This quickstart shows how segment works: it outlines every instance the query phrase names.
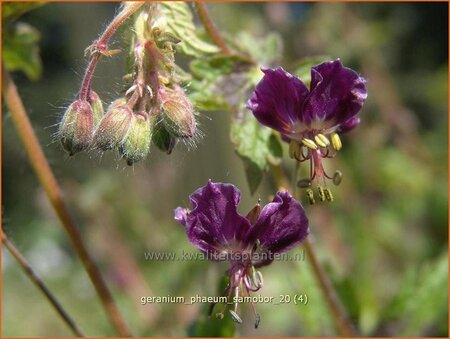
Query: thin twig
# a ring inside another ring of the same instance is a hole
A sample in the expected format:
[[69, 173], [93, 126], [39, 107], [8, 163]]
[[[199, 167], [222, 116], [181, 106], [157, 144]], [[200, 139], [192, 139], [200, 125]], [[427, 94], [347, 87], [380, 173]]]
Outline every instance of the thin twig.
[[13, 257], [15, 258], [25, 273], [35, 285], [39, 288], [59, 314], [74, 334], [79, 337], [86, 337], [74, 321], [68, 314], [64, 309], [60, 303], [41, 279], [34, 271], [23, 255], [20, 252], [9, 239], [2, 230], [2, 241], [5, 246]]
[[[303, 244], [306, 250], [306, 254], [309, 259], [314, 274], [319, 283], [320, 288], [331, 312], [333, 318], [341, 335], [347, 337], [353, 337], [357, 335], [357, 332], [347, 315], [347, 313], [340, 300], [338, 295], [326, 273], [320, 263], [315, 252], [314, 247], [310, 240], [307, 238]], [[272, 172], [278, 187], [282, 187], [286, 188], [287, 176], [280, 166], [274, 166], [278, 169]], [[299, 169], [299, 163], [297, 160], [295, 167], [293, 177], [293, 181], [291, 190], [294, 197], [298, 199], [298, 194], [297, 185]]]
[[3, 94], [6, 104], [10, 111], [13, 123], [26, 150], [30, 162], [35, 172], [51, 203], [69, 236], [77, 253], [81, 260], [97, 292], [110, 319], [118, 334], [122, 336], [130, 336], [130, 333], [116, 305], [113, 300], [112, 296], [99, 271], [84, 244], [79, 231], [62, 197], [62, 192], [50, 167], [33, 129], [17, 89], [9, 73], [3, 67], [2, 71], [3, 77]]
[[225, 41], [217, 29], [210, 17], [205, 2], [199, 1], [195, 3], [198, 15], [206, 31], [213, 41], [220, 49], [223, 54], [228, 56], [233, 54], [228, 47]]
[[314, 247], [310, 240], [307, 238], [303, 243], [306, 250], [306, 256], [308, 257], [314, 273], [320, 285], [320, 288], [331, 311], [339, 331], [342, 336], [349, 337], [353, 337], [357, 336], [356, 330], [347, 315], [347, 313], [342, 304], [335, 289], [319, 261], [315, 252]]

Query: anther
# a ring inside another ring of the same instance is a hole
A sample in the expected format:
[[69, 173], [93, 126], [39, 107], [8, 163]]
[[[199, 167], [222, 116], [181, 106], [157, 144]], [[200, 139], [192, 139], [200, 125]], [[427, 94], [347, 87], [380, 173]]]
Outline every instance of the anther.
[[301, 148], [299, 142], [295, 140], [291, 140], [289, 146], [289, 154], [290, 158], [294, 159], [299, 160], [301, 155]]
[[315, 204], [314, 194], [312, 189], [308, 188], [306, 191], [306, 194], [308, 198], [309, 202], [311, 205]]
[[260, 318], [259, 314], [256, 314], [255, 327], [255, 329], [257, 329], [260, 323]]
[[341, 171], [337, 170], [336, 170], [333, 176], [333, 182], [335, 186], [337, 186], [341, 183], [343, 175]]
[[263, 277], [261, 272], [259, 271], [254, 271], [252, 275], [253, 284], [259, 289], [263, 286]]
[[317, 188], [319, 196], [319, 197], [322, 202], [325, 201], [325, 193], [324, 189], [320, 186], [317, 187]]
[[289, 157], [293, 159], [295, 158], [295, 148], [297, 144], [297, 142], [293, 140], [291, 140], [289, 144]]
[[260, 241], [258, 238], [253, 246], [252, 251], [252, 252], [256, 252], [260, 246]]
[[319, 134], [315, 136], [314, 139], [317, 145], [319, 145], [321, 147], [327, 147], [330, 143], [330, 142], [326, 136], [322, 134]]
[[333, 202], [334, 198], [333, 200], [333, 196], [331, 192], [328, 188], [325, 188], [324, 191], [326, 200], [330, 201], [328, 202]]
[[242, 324], [242, 320], [238, 315], [237, 313], [232, 310], [229, 310], [229, 312], [233, 320], [237, 323]]
[[297, 182], [297, 187], [302, 188], [307, 188], [311, 187], [312, 183], [310, 179], [302, 179]]
[[338, 134], [336, 133], [332, 133], [331, 136], [331, 140], [333, 147], [336, 151], [339, 151], [342, 147], [342, 143]]
[[318, 148], [318, 147], [314, 141], [310, 139], [306, 138], [303, 138], [302, 141], [303, 145], [304, 145], [309, 148], [313, 150], [317, 150]]

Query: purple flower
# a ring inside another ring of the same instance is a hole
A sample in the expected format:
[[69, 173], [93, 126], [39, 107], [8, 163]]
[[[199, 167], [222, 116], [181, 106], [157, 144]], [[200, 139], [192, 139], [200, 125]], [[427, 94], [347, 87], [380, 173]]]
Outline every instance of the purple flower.
[[[175, 220], [184, 225], [188, 238], [193, 245], [206, 254], [208, 258], [215, 260], [229, 260], [230, 266], [227, 272], [229, 279], [227, 294], [229, 300], [242, 294], [250, 296], [250, 292], [257, 291], [261, 288], [263, 282], [261, 273], [254, 269], [270, 263], [274, 260], [274, 255], [287, 251], [298, 245], [305, 239], [309, 232], [308, 221], [303, 208], [288, 192], [278, 192], [272, 201], [261, 209], [258, 203], [245, 217], [239, 214], [237, 209], [240, 199], [240, 191], [232, 184], [215, 183], [208, 181], [207, 185], [200, 188], [190, 195], [192, 210], [179, 207], [175, 210]], [[238, 302], [234, 302], [234, 309], [229, 311], [235, 321], [241, 322], [237, 313]], [[252, 304], [256, 319], [255, 327], [259, 324], [259, 318]], [[217, 317], [223, 317], [227, 303], [222, 312], [218, 313]]]
[[[322, 158], [332, 157], [341, 149], [342, 144], [338, 133], [344, 133], [350, 131], [360, 123], [360, 119], [357, 115], [367, 98], [366, 81], [354, 71], [343, 66], [338, 58], [315, 66], [311, 70], [311, 82], [309, 90], [301, 80], [279, 67], [275, 69], [263, 69], [264, 76], [257, 86], [247, 103], [247, 107], [251, 110], [258, 121], [262, 124], [280, 132], [283, 138], [290, 141], [290, 156], [300, 161], [311, 160], [311, 171], [309, 181], [310, 186], [313, 179], [322, 180], [326, 178], [332, 179], [325, 171], [322, 164]], [[320, 199], [325, 201], [325, 196], [319, 192]], [[327, 189], [329, 196], [328, 200], [332, 200], [331, 194]]]

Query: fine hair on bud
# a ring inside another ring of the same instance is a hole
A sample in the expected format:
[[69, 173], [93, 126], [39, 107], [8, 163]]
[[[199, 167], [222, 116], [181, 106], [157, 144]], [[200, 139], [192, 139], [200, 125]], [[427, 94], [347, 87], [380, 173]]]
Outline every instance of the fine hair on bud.
[[88, 100], [91, 106], [93, 114], [93, 122], [95, 127], [97, 127], [100, 121], [104, 114], [104, 110], [102, 101], [100, 97], [99, 97], [97, 93], [91, 90], [89, 94], [89, 98]]
[[133, 113], [131, 109], [128, 105], [125, 98], [120, 98], [111, 103], [107, 110], [106, 114], [102, 118], [95, 132], [94, 139], [94, 146], [99, 149], [105, 151], [115, 148], [122, 144], [126, 138], [131, 126], [133, 117]]
[[131, 125], [127, 135], [123, 142], [120, 144], [119, 151], [120, 153], [126, 161], [129, 166], [143, 159], [148, 155], [151, 143], [154, 118], [149, 116], [145, 111], [140, 111], [133, 114], [133, 117], [131, 121]]
[[196, 131], [197, 126], [193, 106], [183, 89], [176, 84], [173, 88], [163, 87], [159, 91], [162, 109], [163, 123], [168, 131], [173, 135], [180, 138], [192, 138]]
[[68, 152], [71, 156], [88, 148], [92, 141], [94, 128], [93, 113], [91, 105], [87, 101], [81, 100], [75, 100], [67, 109], [59, 125], [58, 135], [64, 150]]

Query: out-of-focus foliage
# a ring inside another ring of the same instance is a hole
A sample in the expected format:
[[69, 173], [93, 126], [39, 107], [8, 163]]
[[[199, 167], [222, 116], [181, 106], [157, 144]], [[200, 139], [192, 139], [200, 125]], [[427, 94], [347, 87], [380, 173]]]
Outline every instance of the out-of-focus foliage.
[[210, 54], [219, 52], [218, 47], [203, 40], [199, 37], [197, 29], [194, 24], [193, 19], [188, 3], [177, 1], [173, 2], [162, 2], [162, 15], [166, 21], [167, 31], [173, 34], [182, 41], [179, 45], [181, 51], [185, 54], [196, 57], [206, 54]]
[[2, 4], [2, 19], [6, 21], [11, 20], [13, 20], [27, 12], [34, 9], [39, 7], [45, 4], [45, 2], [6, 2]]
[[32, 3], [28, 2], [16, 3], [9, 2], [2, 4], [2, 17], [3, 21], [2, 38], [2, 61], [6, 69], [13, 71], [19, 70], [23, 72], [32, 80], [37, 80], [40, 76], [42, 72], [42, 63], [40, 58], [38, 45], [40, 38], [40, 32], [32, 26], [22, 22], [11, 22], [15, 19], [27, 12], [43, 5], [45, 3]]
[[[180, 65], [193, 76], [186, 74], [186, 88], [200, 111], [200, 127], [205, 136], [193, 151], [178, 147], [169, 157], [155, 150], [144, 163], [128, 168], [108, 154], [99, 161], [87, 154], [68, 159], [52, 136], [57, 119], [77, 90], [84, 65], [83, 52], [114, 14], [117, 4], [99, 3], [52, 3], [25, 14], [20, 20], [34, 26], [41, 34], [39, 45], [43, 62], [43, 75], [39, 82], [31, 83], [18, 72], [15, 77], [34, 126], [89, 248], [96, 259], [133, 333], [142, 336], [192, 336], [233, 335], [230, 319], [208, 321], [206, 314], [209, 304], [140, 304], [142, 296], [214, 296], [222, 294], [216, 288], [227, 266], [219, 263], [187, 260], [145, 260], [144, 252], [195, 252], [186, 239], [184, 229], [174, 222], [172, 211], [176, 206], [188, 206], [187, 195], [210, 179], [236, 184], [242, 191], [242, 212], [250, 210], [259, 196], [265, 202], [275, 191], [275, 185], [267, 174], [252, 197], [241, 160], [234, 152], [258, 161], [253, 190], [268, 161], [278, 160], [288, 147], [264, 128], [252, 128], [250, 116], [244, 107], [249, 91], [262, 75], [256, 66], [281, 66], [307, 80], [309, 65], [337, 57], [367, 78], [369, 96], [361, 114], [362, 124], [343, 138], [343, 149], [335, 159], [324, 164], [331, 173], [338, 168], [345, 174], [341, 185], [333, 189], [336, 202], [307, 207], [312, 241], [352, 320], [363, 336], [448, 336], [447, 277], [448, 202], [447, 181], [448, 3], [209, 3], [212, 17], [238, 56], [227, 58], [201, 55], [201, 59]], [[91, 285], [35, 178], [12, 126], [8, 112], [3, 112], [3, 193], [4, 228], [84, 331], [91, 336], [114, 335]], [[236, 336], [338, 336], [306, 256], [305, 261], [277, 262], [261, 269], [265, 283], [259, 294], [279, 299], [279, 295], [308, 294], [309, 302], [305, 305], [263, 303], [256, 305], [262, 320], [258, 330], [254, 330], [251, 306], [242, 304], [243, 325], [236, 326]], [[2, 336], [65, 336], [70, 334], [55, 313], [8, 255], [3, 253]], [[118, 85], [124, 72], [125, 55], [101, 62], [94, 87], [106, 103], [123, 89]], [[253, 157], [250, 139], [268, 147], [260, 158]], [[290, 173], [294, 166], [286, 155], [282, 161], [283, 168]], [[230, 132], [235, 135], [239, 131], [236, 145], [230, 143]], [[230, 127], [230, 110], [234, 125]]]

